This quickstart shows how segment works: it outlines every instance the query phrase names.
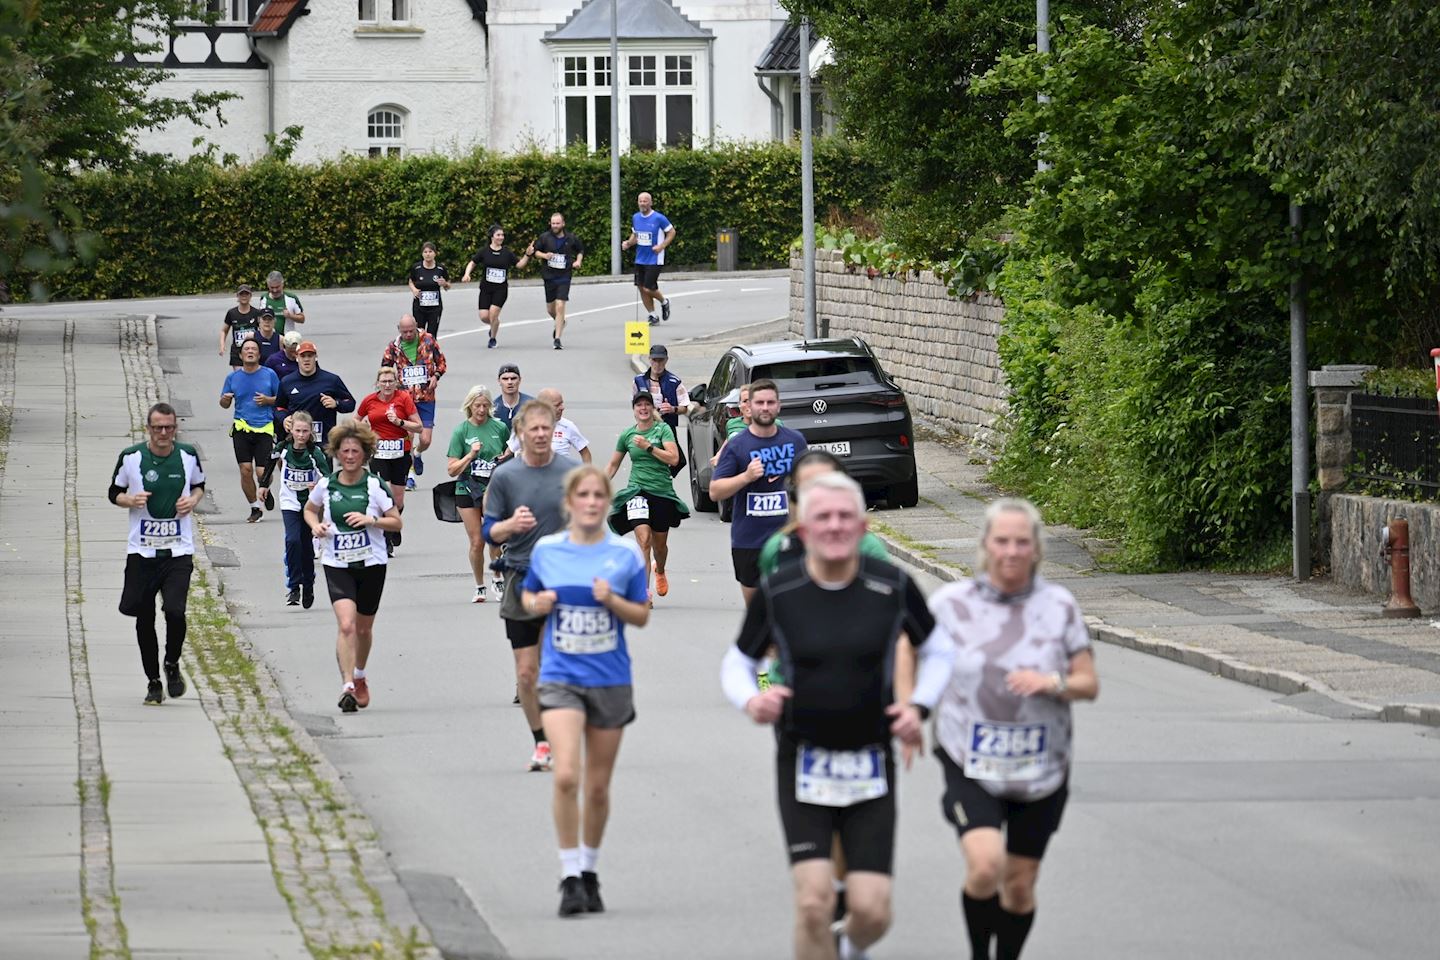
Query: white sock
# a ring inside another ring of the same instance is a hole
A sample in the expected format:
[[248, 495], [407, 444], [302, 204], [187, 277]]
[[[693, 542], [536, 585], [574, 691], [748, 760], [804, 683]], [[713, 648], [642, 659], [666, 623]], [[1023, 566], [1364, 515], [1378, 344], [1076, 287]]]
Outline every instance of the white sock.
[[585, 872], [595, 872], [598, 859], [599, 849], [582, 844], [579, 849], [580, 863], [580, 869]]
[[357, 680], [365, 678], [366, 674], [364, 669], [360, 668], [355, 668], [353, 671], [353, 677]]
[[252, 504], [253, 507], [257, 509], [264, 509], [264, 504], [263, 500], [257, 499]]
[[354, 691], [355, 687], [354, 682], [346, 682], [344, 685], [343, 690], [348, 691]]
[[832, 878], [832, 889], [838, 893], [844, 892], [846, 888], [844, 880], [839, 878]]
[[581, 848], [560, 848], [559, 853], [563, 877], [579, 877], [582, 871], [581, 865], [582, 859]]
[[864, 960], [864, 952], [855, 947], [846, 934], [842, 934], [840, 938], [837, 952], [838, 960]]

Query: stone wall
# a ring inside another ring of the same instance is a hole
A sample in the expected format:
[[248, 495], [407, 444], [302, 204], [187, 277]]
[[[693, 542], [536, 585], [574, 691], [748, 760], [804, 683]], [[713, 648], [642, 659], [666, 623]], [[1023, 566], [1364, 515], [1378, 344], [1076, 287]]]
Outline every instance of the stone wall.
[[1390, 569], [1381, 552], [1384, 528], [1390, 519], [1404, 519], [1409, 523], [1412, 598], [1426, 615], [1440, 614], [1440, 549], [1440, 505], [1343, 494], [1330, 497], [1330, 539], [1331, 575], [1334, 582], [1375, 594], [1381, 601], [1390, 595]]
[[1321, 370], [1309, 372], [1308, 381], [1315, 398], [1315, 436], [1314, 463], [1319, 490], [1314, 502], [1313, 519], [1316, 526], [1313, 559], [1316, 564], [1326, 566], [1331, 563], [1330, 551], [1333, 537], [1332, 520], [1332, 500], [1345, 486], [1352, 453], [1350, 399], [1353, 394], [1363, 389], [1363, 375], [1375, 367], [1363, 365], [1326, 365]]
[[[816, 267], [816, 317], [822, 332], [827, 321], [829, 337], [860, 337], [869, 343], [884, 367], [906, 392], [913, 413], [986, 445], [994, 445], [993, 430], [1008, 409], [1007, 392], [996, 348], [1004, 313], [1003, 303], [988, 294], [958, 300], [948, 294], [945, 284], [928, 271], [901, 277], [868, 276], [864, 268], [848, 273], [838, 251], [818, 251]], [[799, 256], [791, 260], [790, 330], [797, 338], [803, 335], [803, 275]]]

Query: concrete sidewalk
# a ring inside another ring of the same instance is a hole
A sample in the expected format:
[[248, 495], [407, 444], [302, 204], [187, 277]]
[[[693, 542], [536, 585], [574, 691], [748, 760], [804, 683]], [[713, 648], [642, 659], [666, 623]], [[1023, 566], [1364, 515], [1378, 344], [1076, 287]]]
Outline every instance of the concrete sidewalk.
[[[1130, 575], [1104, 572], [1094, 558], [1104, 546], [1082, 531], [1056, 525], [1048, 529], [1044, 575], [1071, 588], [1089, 618], [1095, 638], [1177, 661], [1285, 695], [1295, 706], [1325, 715], [1440, 725], [1440, 621], [1381, 619], [1382, 598], [1355, 593], [1323, 578], [1301, 583], [1287, 577], [1235, 575], [1198, 572], [1158, 575]], [[985, 482], [985, 466], [974, 461], [965, 444], [935, 437], [916, 442], [921, 501], [915, 509], [872, 511], [871, 524], [896, 556], [944, 581], [971, 574], [986, 504], [1002, 494]], [[668, 343], [671, 368], [688, 384], [702, 383], [729, 344], [787, 338], [780, 324], [764, 324], [695, 341]], [[651, 330], [655, 342], [665, 342], [662, 327]], [[633, 365], [638, 373], [646, 367], [638, 356]]]
[[[149, 403], [167, 394], [157, 359], [153, 318], [116, 317], [86, 320], [0, 318], [0, 411], [13, 411], [0, 474], [0, 669], [8, 691], [0, 709], [0, 850], [0, 942], [5, 956], [33, 958], [92, 956], [299, 958], [313, 955], [434, 956], [373, 837], [334, 774], [286, 715], [267, 673], [247, 662], [214, 592], [220, 582], [201, 550], [193, 592], [183, 669], [191, 688], [185, 696], [148, 709], [133, 622], [116, 611], [124, 568], [128, 515], [105, 496], [118, 452], [135, 441]], [[226, 464], [201, 454], [211, 472]]]

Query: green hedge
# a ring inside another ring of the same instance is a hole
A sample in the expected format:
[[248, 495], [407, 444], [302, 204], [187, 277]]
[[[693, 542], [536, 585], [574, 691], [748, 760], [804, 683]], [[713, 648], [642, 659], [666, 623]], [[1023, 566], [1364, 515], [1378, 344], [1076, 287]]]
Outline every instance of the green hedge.
[[[609, 161], [607, 155], [586, 153], [496, 155], [479, 152], [468, 157], [345, 158], [312, 166], [265, 160], [246, 166], [224, 166], [198, 159], [139, 174], [81, 174], [63, 189], [101, 245], [97, 260], [50, 279], [54, 296], [69, 299], [180, 295], [231, 289], [239, 281], [259, 282], [270, 269], [281, 269], [294, 289], [401, 283], [425, 240], [437, 242], [441, 260], [457, 275], [493, 221], [504, 225], [512, 244], [522, 245], [544, 228], [552, 211], [563, 211], [571, 228], [588, 246], [582, 274], [609, 272]], [[776, 266], [785, 263], [801, 222], [799, 150], [786, 144], [767, 144], [632, 154], [622, 158], [622, 209], [627, 219], [639, 191], [648, 190], [679, 232], [667, 260], [676, 265], [706, 265], [714, 262], [716, 229], [737, 229], [743, 266]], [[845, 216], [874, 209], [883, 190], [877, 168], [860, 149], [836, 138], [817, 142], [815, 157], [817, 213]]]

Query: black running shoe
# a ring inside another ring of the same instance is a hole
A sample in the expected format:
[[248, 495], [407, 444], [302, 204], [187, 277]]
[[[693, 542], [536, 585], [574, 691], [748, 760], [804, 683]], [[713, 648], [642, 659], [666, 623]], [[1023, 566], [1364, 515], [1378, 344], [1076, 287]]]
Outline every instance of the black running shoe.
[[604, 905], [600, 893], [600, 886], [597, 873], [590, 871], [583, 871], [581, 877], [586, 898], [586, 912], [593, 913], [604, 913]]
[[568, 917], [578, 915], [587, 911], [587, 896], [581, 877], [567, 877], [562, 880], [559, 888], [561, 893], [561, 901], [559, 906], [558, 915], [562, 917]]
[[304, 609], [309, 609], [313, 606], [315, 598], [314, 588], [313, 584], [307, 584], [302, 586], [302, 597], [301, 602]]
[[263, 512], [260, 508], [252, 506], [247, 522], [250, 523], [255, 523], [260, 521], [263, 517]]
[[494, 349], [497, 344], [497, 338], [491, 336], [488, 340], [488, 349]]
[[338, 704], [340, 710], [344, 713], [355, 713], [359, 711], [358, 702], [352, 689], [344, 689], [339, 699]]
[[297, 586], [289, 589], [285, 601], [287, 606], [295, 606], [300, 604], [301, 598], [301, 588]]
[[273, 511], [275, 504], [275, 500], [272, 492], [267, 489], [265, 497], [263, 502], [267, 511]]
[[669, 321], [671, 317], [671, 307], [669, 299], [667, 298], [661, 301], [662, 319], [665, 321]]
[[556, 350], [563, 350], [562, 344], [560, 338], [556, 337], [553, 342], [554, 348]]
[[649, 325], [653, 326], [657, 325], [661, 322], [654, 314], [647, 316], [647, 321]]
[[158, 705], [162, 704], [164, 697], [162, 684], [160, 680], [149, 680], [147, 693], [144, 699], [144, 705]]
[[168, 696], [172, 699], [178, 698], [184, 695], [187, 689], [185, 681], [181, 673], [178, 663], [165, 662], [163, 666]]

